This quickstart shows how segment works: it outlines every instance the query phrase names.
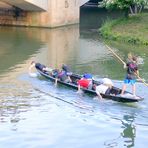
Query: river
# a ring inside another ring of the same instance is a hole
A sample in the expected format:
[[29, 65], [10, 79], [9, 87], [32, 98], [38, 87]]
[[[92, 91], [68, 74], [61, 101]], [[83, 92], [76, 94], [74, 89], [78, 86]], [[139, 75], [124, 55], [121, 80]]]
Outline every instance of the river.
[[[73, 26], [63, 27], [54, 29], [40, 28], [26, 28], [4, 27], [0, 27], [0, 97], [0, 147], [3, 148], [21, 148], [25, 147], [32, 148], [60, 148], [91, 148], [89, 147], [98, 148], [113, 148], [132, 147], [137, 148], [142, 147], [146, 147], [148, 134], [148, 91], [145, 90], [148, 88], [141, 83], [137, 83], [137, 94], [146, 98], [141, 102], [129, 104], [115, 102], [110, 100], [100, 100], [94, 97], [83, 94], [84, 95], [78, 95], [75, 90], [58, 85], [56, 88], [53, 83], [45, 79], [39, 75], [36, 77], [30, 77], [28, 74], [28, 68], [31, 61], [35, 60], [51, 67], [60, 67], [61, 63], [65, 63], [69, 65], [73, 72], [81, 74], [85, 72], [91, 72], [96, 79], [102, 77], [110, 77], [114, 82], [116, 86], [122, 87], [122, 82], [125, 72], [122, 65], [107, 49], [102, 41], [94, 30], [80, 32], [78, 24]], [[116, 47], [115, 52], [122, 57], [128, 52], [119, 50]], [[141, 74], [143, 74], [147, 80], [147, 71], [142, 71]]]

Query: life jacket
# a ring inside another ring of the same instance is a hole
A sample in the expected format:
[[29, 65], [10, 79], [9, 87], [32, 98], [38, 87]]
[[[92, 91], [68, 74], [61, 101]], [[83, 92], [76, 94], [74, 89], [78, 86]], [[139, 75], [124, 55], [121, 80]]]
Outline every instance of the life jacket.
[[137, 65], [135, 63], [131, 62], [127, 64], [128, 68], [127, 70], [128, 74], [134, 74], [138, 69]]

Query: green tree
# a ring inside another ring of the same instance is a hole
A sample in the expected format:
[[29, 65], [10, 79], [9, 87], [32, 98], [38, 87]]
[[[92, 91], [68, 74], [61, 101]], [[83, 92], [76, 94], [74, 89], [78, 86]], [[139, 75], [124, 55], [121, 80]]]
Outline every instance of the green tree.
[[144, 6], [148, 5], [148, 0], [103, 0], [103, 1], [98, 4], [100, 4], [108, 9], [120, 9], [130, 11], [131, 14], [133, 15], [139, 13], [143, 10]]

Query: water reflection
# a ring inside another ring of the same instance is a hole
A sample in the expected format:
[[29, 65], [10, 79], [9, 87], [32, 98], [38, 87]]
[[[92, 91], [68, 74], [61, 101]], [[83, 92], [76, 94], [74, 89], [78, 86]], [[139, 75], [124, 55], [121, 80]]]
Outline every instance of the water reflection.
[[136, 132], [136, 128], [134, 124], [135, 117], [133, 116], [135, 115], [124, 115], [123, 118], [122, 123], [123, 127], [122, 125], [123, 131], [121, 134], [124, 139], [125, 139], [124, 142], [124, 146], [126, 146], [128, 148], [134, 147], [135, 143]]
[[[22, 67], [24, 63], [28, 65], [31, 60], [36, 60], [54, 68], [56, 67], [59, 68], [62, 63], [67, 63], [71, 68], [74, 72], [79, 73], [90, 72], [101, 77], [107, 77], [114, 78], [112, 77], [119, 78], [117, 77], [123, 78], [123, 73], [120, 75], [116, 73], [117, 69], [123, 71], [123, 70], [120, 64], [116, 64], [117, 61], [114, 60], [113, 55], [111, 55], [105, 47], [101, 40], [97, 39], [97, 34], [88, 33], [87, 35], [84, 33], [79, 34], [79, 28], [78, 24], [73, 26], [65, 27], [53, 29], [41, 29], [33, 28], [35, 29], [27, 28], [1, 28], [1, 32], [0, 37], [1, 41], [0, 54], [0, 61], [1, 73], [6, 71], [11, 68], [16, 69], [18, 65]], [[8, 39], [10, 41], [7, 43]], [[112, 66], [115, 65], [117, 66]]]
[[[115, 138], [110, 138], [110, 140], [106, 140], [103, 144], [109, 148], [110, 147], [125, 147], [130, 148], [135, 146], [136, 133], [137, 127], [135, 126], [135, 122], [136, 116], [135, 118], [135, 113], [130, 113], [132, 114], [127, 114], [123, 115], [123, 119], [119, 119], [121, 118], [120, 117], [114, 118], [112, 119], [115, 119], [118, 124], [118, 125], [122, 125], [118, 127], [122, 130], [121, 131], [120, 135], [117, 134], [119, 133], [116, 133], [118, 136], [115, 137], [113, 132], [111, 136]], [[114, 126], [112, 126], [112, 129], [115, 133], [115, 128], [116, 130], [118, 126], [116, 125]], [[121, 117], [122, 118], [122, 114]]]
[[[50, 30], [46, 31], [48, 30], [43, 29], [38, 32], [38, 38], [39, 36], [41, 41], [46, 43], [45, 46], [46, 46], [42, 51], [42, 53], [38, 54], [36, 57], [37, 60], [42, 62], [52, 67], [60, 67], [62, 62], [63, 63], [67, 63], [71, 67], [74, 72], [79, 73], [90, 72], [96, 75], [113, 77], [118, 76], [116, 72], [118, 68], [122, 70], [121, 65], [117, 64], [112, 55], [106, 49], [104, 45], [101, 40], [97, 39], [97, 34], [88, 33], [87, 35], [83, 34], [84, 33], [79, 34], [79, 26], [74, 26], [58, 28]], [[116, 67], [112, 65], [116, 64]]]
[[24, 28], [18, 28], [4, 27], [0, 27], [0, 45], [1, 43], [0, 50], [0, 73], [4, 72], [11, 67], [16, 66], [16, 65], [21, 63], [25, 60], [31, 55], [29, 54], [34, 54], [36, 51], [36, 49], [40, 48], [41, 44], [42, 44], [40, 40], [37, 40], [34, 36], [30, 36], [29, 33], [30, 31]]
[[41, 41], [46, 42], [46, 49], [48, 49], [43, 51], [42, 56], [37, 56], [37, 59], [42, 62], [51, 66], [52, 67], [60, 67], [61, 65], [61, 63], [66, 63], [70, 64], [71, 60], [72, 62], [76, 54], [79, 37], [79, 30], [78, 26], [69, 26], [71, 27], [66, 27], [58, 28], [50, 30], [46, 30], [44, 29], [40, 31], [40, 40], [43, 40]]

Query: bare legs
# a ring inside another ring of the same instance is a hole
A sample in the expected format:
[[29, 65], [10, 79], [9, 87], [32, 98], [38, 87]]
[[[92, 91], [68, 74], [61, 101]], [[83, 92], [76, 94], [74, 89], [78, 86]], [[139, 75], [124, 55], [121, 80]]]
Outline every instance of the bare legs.
[[[132, 92], [134, 96], [136, 96], [136, 92], [135, 94], [136, 90], [135, 84], [132, 84]], [[123, 95], [125, 91], [127, 86], [126, 85], [125, 83], [122, 88], [121, 96], [122, 95]]]
[[126, 84], [124, 84], [122, 88], [121, 96], [122, 95], [123, 95], [126, 89]]
[[81, 88], [80, 84], [79, 86], [78, 84], [78, 92], [80, 92]]
[[133, 84], [132, 87], [132, 92], [134, 96], [136, 96], [136, 92], [135, 94], [136, 90], [135, 84]]

